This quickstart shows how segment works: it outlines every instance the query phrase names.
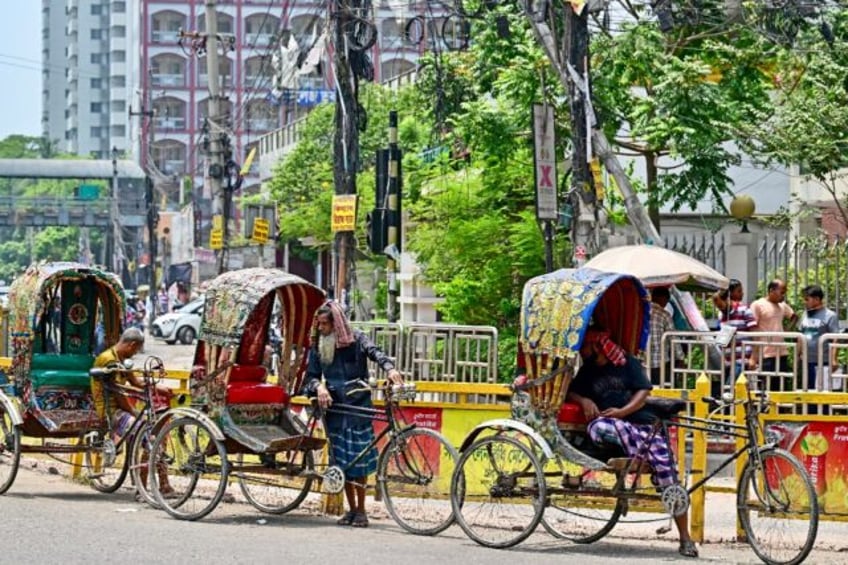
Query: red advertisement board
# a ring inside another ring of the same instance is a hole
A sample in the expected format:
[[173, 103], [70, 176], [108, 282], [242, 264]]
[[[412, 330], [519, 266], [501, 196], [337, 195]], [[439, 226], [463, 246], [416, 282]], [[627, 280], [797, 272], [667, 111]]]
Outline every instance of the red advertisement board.
[[[441, 433], [442, 425], [442, 408], [430, 408], [409, 406], [401, 409], [402, 418], [406, 424], [413, 424], [421, 428], [431, 429]], [[439, 461], [443, 454], [440, 454], [440, 444], [431, 438], [426, 437], [419, 444], [422, 451], [421, 455], [428, 461], [432, 462]], [[383, 422], [374, 422], [374, 431], [378, 434], [385, 428], [387, 424]], [[386, 440], [384, 437], [380, 443], [379, 448], [382, 450]], [[434, 471], [438, 472], [438, 468]]]
[[779, 446], [789, 451], [801, 461], [814, 483], [821, 511], [827, 514], [848, 515], [848, 482], [845, 477], [846, 468], [848, 463], [848, 424], [839, 422], [811, 422], [807, 423], [786, 422], [769, 424], [769, 429], [779, 434]]

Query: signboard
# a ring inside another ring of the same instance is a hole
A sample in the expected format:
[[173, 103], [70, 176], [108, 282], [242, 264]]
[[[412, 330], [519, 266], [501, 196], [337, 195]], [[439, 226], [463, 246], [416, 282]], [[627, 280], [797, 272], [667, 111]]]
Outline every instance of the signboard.
[[[844, 472], [848, 458], [848, 423], [835, 421], [812, 421], [808, 423], [798, 422], [767, 423], [767, 430], [776, 435], [779, 447], [787, 450], [797, 457], [807, 470], [814, 485], [822, 514], [848, 516], [848, 484]], [[794, 485], [784, 485], [791, 489], [798, 487]]]
[[263, 246], [269, 240], [270, 227], [269, 222], [263, 218], [254, 219], [253, 228], [251, 240]]
[[210, 235], [210, 248], [215, 250], [219, 250], [223, 248], [223, 230], [218, 228], [219, 229], [213, 228]]
[[355, 228], [357, 195], [334, 195], [332, 205], [331, 231], [335, 233], [338, 232], [353, 231]]
[[536, 104], [533, 109], [534, 160], [537, 219], [542, 220], [557, 220], [558, 212], [556, 188], [556, 167], [554, 117], [554, 110], [552, 106]]
[[219, 230], [219, 231], [223, 229], [223, 216], [219, 214], [214, 214], [212, 220], [212, 229], [215, 230]]

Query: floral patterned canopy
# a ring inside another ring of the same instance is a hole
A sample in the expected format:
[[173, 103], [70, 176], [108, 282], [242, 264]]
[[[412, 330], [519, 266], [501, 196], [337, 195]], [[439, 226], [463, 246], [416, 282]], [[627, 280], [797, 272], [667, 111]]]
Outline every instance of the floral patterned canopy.
[[[107, 271], [73, 262], [50, 262], [31, 265], [25, 272], [14, 280], [10, 288], [9, 296], [10, 326], [13, 337], [31, 339], [41, 323], [43, 316], [49, 312], [48, 306], [58, 285], [63, 282], [88, 280], [94, 283], [97, 302], [103, 310], [104, 327], [108, 341], [112, 343], [117, 340], [121, 330], [125, 308], [125, 297], [121, 283], [117, 276]], [[68, 313], [73, 323], [81, 324], [92, 317], [78, 303], [75, 308], [70, 309]]]
[[314, 312], [324, 302], [324, 293], [321, 289], [299, 277], [277, 269], [251, 268], [224, 273], [211, 281], [206, 292], [206, 299], [199, 339], [209, 344], [225, 346], [238, 346], [245, 332], [251, 313], [268, 294], [279, 290], [286, 324], [291, 331], [288, 335], [292, 342], [302, 346], [307, 346]]
[[521, 332], [519, 338], [522, 351], [527, 354], [544, 355], [553, 358], [569, 358], [575, 356], [579, 350], [587, 329], [593, 321], [611, 332], [611, 339], [633, 355], [645, 349], [649, 332], [649, 302], [647, 292], [637, 278], [627, 275], [610, 273], [584, 268], [580, 269], [563, 269], [534, 278], [525, 283], [520, 316]]

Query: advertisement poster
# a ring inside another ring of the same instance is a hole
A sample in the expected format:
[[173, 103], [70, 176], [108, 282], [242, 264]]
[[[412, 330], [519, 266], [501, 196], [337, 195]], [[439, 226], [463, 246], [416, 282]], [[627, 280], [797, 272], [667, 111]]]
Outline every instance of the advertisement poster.
[[813, 422], [807, 423], [787, 422], [771, 424], [767, 427], [780, 435], [779, 446], [789, 451], [804, 465], [814, 485], [822, 514], [848, 515], [848, 482], [845, 475], [848, 458], [848, 424], [840, 422]]
[[[409, 406], [401, 409], [402, 419], [407, 424], [414, 424], [418, 427], [422, 428], [431, 429], [437, 432], [441, 432], [442, 424], [442, 408], [433, 408]], [[439, 454], [440, 444], [431, 438], [427, 437], [420, 442], [422, 460], [433, 461], [441, 461], [441, 458], [449, 455], [447, 453]], [[388, 425], [384, 422], [374, 422], [374, 430], [377, 435]], [[386, 441], [384, 437], [380, 443], [379, 448], [381, 451]]]

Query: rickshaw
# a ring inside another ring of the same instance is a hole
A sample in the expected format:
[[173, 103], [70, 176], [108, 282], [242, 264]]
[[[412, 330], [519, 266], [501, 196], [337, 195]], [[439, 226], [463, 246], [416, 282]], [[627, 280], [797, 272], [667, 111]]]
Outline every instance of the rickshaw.
[[[0, 395], [0, 435], [0, 494], [8, 490], [14, 481], [22, 452], [46, 454], [58, 460], [80, 467], [93, 488], [102, 492], [113, 492], [121, 486], [130, 470], [134, 453], [139, 461], [144, 458], [136, 452], [143, 449], [135, 434], [152, 419], [152, 399], [142, 391], [133, 393], [138, 400], [147, 402], [146, 409], [133, 421], [130, 432], [117, 439], [112, 435], [110, 418], [100, 418], [96, 411], [90, 385], [90, 372], [97, 353], [108, 344], [117, 342], [121, 334], [125, 311], [124, 293], [119, 279], [107, 271], [71, 262], [33, 264], [11, 284], [9, 306], [13, 380]], [[163, 374], [161, 359], [149, 358], [139, 373], [149, 380]], [[107, 379], [114, 369], [96, 372], [96, 378]], [[106, 382], [104, 395], [121, 393]], [[132, 469], [136, 484], [140, 484], [139, 466]], [[22, 436], [35, 441], [22, 442]], [[129, 365], [119, 370], [133, 370]]]
[[[652, 433], [664, 435], [666, 440], [689, 429], [738, 437], [745, 443], [716, 470], [689, 487], [677, 483], [660, 491], [650, 482], [651, 469], [645, 456], [628, 457], [616, 444], [595, 444], [586, 433], [587, 422], [579, 405], [566, 401], [569, 386], [577, 371], [580, 349], [588, 328], [594, 323], [609, 331], [613, 341], [635, 356], [647, 346], [651, 306], [644, 286], [634, 277], [584, 268], [561, 270], [528, 280], [523, 292], [518, 365], [525, 373], [512, 384], [512, 418], [487, 421], [476, 426], [460, 446], [460, 457], [452, 478], [451, 497], [456, 520], [466, 534], [482, 546], [500, 548], [513, 546], [531, 535], [539, 523], [553, 536], [579, 543], [590, 543], [605, 537], [631, 510], [678, 516], [689, 510], [689, 495], [732, 461], [747, 454], [748, 460], [737, 487], [737, 514], [755, 553], [766, 563], [801, 563], [815, 543], [818, 519], [815, 491], [802, 464], [772, 443], [761, 443], [765, 431], [758, 416], [769, 408], [766, 393], [749, 389], [747, 397], [738, 399], [703, 399], [714, 408], [707, 419], [685, 415], [686, 402], [669, 399], [648, 399], [656, 418]], [[735, 404], [745, 409], [745, 424], [726, 423], [712, 417]]]
[[[152, 493], [164, 510], [177, 519], [197, 520], [211, 512], [222, 499], [230, 477], [236, 478], [245, 501], [264, 513], [282, 514], [297, 508], [320, 481], [323, 493], [341, 493], [345, 483], [344, 470], [320, 460], [326, 440], [319, 432], [320, 410], [313, 410], [311, 416], [290, 401], [302, 387], [315, 312], [326, 299], [322, 290], [298, 277], [277, 269], [253, 268], [224, 273], [209, 283], [190, 383], [193, 407], [172, 409], [152, 443], [150, 467], [166, 467], [170, 485], [176, 492], [169, 497], [163, 497], [157, 476], [152, 479]], [[415, 397], [414, 384], [386, 388], [385, 419], [376, 408], [364, 416], [389, 424], [376, 435], [391, 437], [378, 462], [377, 482], [390, 513], [406, 530], [430, 535], [449, 526], [453, 516], [448, 500], [449, 478], [456, 452], [437, 432], [412, 426], [401, 428], [396, 415], [397, 401]], [[442, 485], [441, 510], [436, 519], [423, 524], [415, 515], [420, 513], [420, 505], [397, 504], [398, 497], [426, 497], [439, 478]], [[440, 478], [438, 462], [426, 476], [413, 467], [428, 456], [438, 458], [447, 453], [449, 470]], [[262, 357], [269, 356], [271, 337], [279, 341], [275, 382], [270, 378]], [[425, 442], [427, 449], [423, 457], [418, 451]], [[370, 393], [375, 383], [362, 383]], [[345, 410], [341, 402], [330, 409]]]

